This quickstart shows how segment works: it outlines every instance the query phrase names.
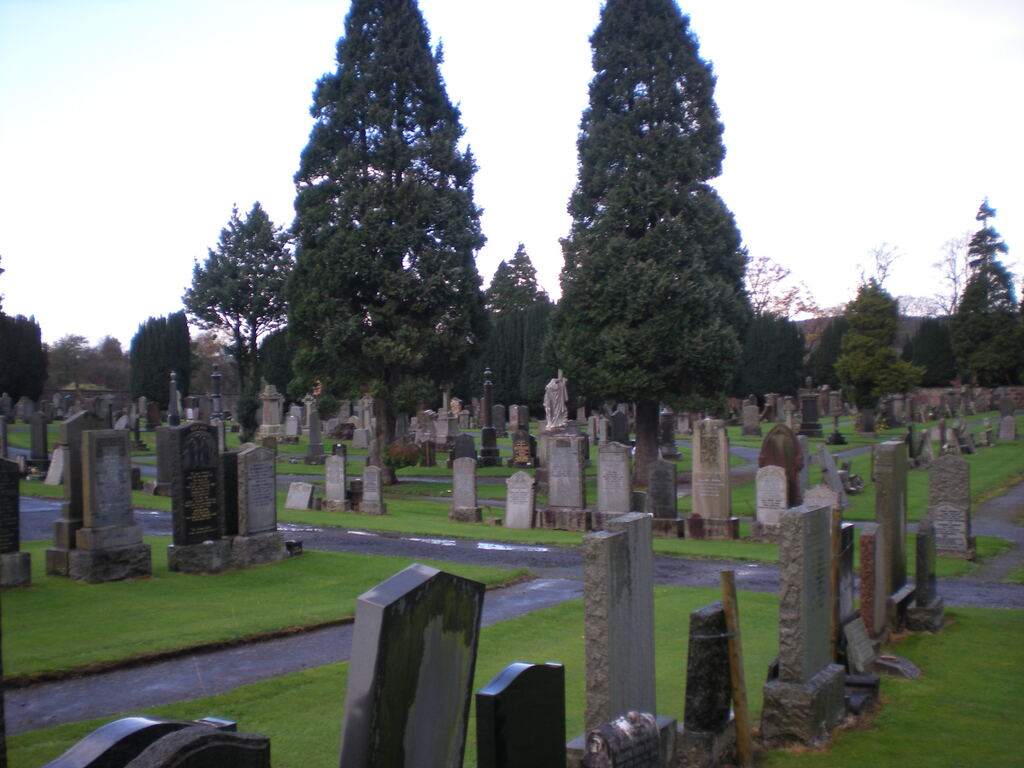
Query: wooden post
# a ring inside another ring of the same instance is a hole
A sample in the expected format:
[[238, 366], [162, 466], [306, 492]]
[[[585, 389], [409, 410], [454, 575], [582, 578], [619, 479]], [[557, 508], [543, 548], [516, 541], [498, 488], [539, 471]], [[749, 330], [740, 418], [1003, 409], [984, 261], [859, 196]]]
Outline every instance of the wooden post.
[[720, 577], [726, 626], [731, 687], [734, 710], [738, 757], [741, 768], [750, 768], [753, 764], [750, 719], [746, 693], [743, 660], [735, 582], [735, 572], [731, 570], [721, 570]]
[[835, 663], [838, 656], [840, 631], [839, 598], [840, 564], [842, 555], [841, 548], [841, 540], [842, 510], [834, 508], [831, 511], [831, 571], [830, 576], [832, 600], [831, 609], [831, 633], [830, 660]]

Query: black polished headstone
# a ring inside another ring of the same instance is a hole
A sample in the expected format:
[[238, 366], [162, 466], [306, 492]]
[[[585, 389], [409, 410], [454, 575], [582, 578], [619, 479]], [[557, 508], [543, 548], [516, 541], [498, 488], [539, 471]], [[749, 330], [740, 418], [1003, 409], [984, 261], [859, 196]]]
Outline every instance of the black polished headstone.
[[173, 543], [178, 546], [197, 544], [222, 538], [224, 527], [223, 511], [218, 486], [220, 467], [216, 429], [203, 423], [194, 423], [183, 426], [168, 428], [170, 440], [173, 531]]
[[515, 768], [519, 766], [534, 768], [564, 768], [566, 759], [565, 702], [565, 671], [561, 664], [532, 664], [517, 662], [507, 667], [476, 695], [477, 747], [477, 768]]
[[20, 474], [16, 462], [0, 458], [0, 555], [19, 551], [20, 545], [19, 508], [19, 484]]
[[684, 720], [684, 728], [689, 731], [718, 732], [728, 724], [730, 715], [731, 693], [725, 613], [721, 602], [716, 602], [690, 613]]

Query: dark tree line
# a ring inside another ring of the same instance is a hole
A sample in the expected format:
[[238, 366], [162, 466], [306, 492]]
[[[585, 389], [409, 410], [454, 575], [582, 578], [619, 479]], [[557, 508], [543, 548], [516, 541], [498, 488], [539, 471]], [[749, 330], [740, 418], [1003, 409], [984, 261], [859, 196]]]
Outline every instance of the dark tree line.
[[192, 360], [189, 330], [185, 312], [181, 311], [164, 317], [151, 317], [140, 326], [131, 342], [129, 356], [131, 363], [130, 390], [133, 398], [144, 396], [149, 400], [159, 403], [162, 408], [168, 408], [170, 375], [172, 371], [177, 373], [178, 390], [183, 398], [189, 394], [189, 383], [191, 378]]

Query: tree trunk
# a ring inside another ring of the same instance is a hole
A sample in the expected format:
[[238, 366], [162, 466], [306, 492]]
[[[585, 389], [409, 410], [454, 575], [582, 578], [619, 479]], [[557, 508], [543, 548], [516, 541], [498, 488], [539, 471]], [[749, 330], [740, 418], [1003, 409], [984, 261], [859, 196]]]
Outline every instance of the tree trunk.
[[659, 455], [658, 437], [659, 417], [659, 405], [657, 401], [649, 400], [640, 400], [635, 403], [636, 411], [635, 471], [634, 478], [634, 486], [642, 488], [647, 486], [647, 473], [649, 463], [657, 459]]
[[375, 439], [377, 443], [378, 454], [377, 458], [381, 471], [381, 485], [393, 485], [399, 482], [394, 468], [387, 465], [383, 460], [384, 453], [388, 445], [394, 441], [395, 427], [395, 416], [390, 403], [379, 397], [374, 397], [374, 413], [376, 421]]

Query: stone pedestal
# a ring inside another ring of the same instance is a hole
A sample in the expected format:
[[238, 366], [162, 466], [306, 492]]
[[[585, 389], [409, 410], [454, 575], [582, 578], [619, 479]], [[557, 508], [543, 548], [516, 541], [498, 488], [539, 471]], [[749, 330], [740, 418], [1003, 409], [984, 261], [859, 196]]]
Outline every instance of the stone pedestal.
[[721, 732], [704, 732], [693, 730], [688, 730], [680, 724], [675, 740], [676, 748], [676, 759], [674, 765], [690, 768], [714, 768], [718, 766], [732, 763], [736, 748], [736, 734], [734, 721], [730, 720], [728, 726]]
[[539, 527], [557, 530], [580, 531], [588, 531], [592, 529], [590, 513], [583, 509], [575, 509], [550, 507], [536, 512], [537, 523], [534, 527]]
[[[151, 546], [143, 543], [117, 547], [106, 547], [95, 549], [79, 547], [68, 552], [68, 576], [77, 581], [88, 583], [99, 583], [147, 576], [152, 573], [152, 565]], [[79, 531], [79, 541], [83, 532], [97, 530], [84, 528]]]
[[19, 551], [0, 554], [0, 587], [5, 588], [27, 587], [31, 585], [31, 558], [29, 553]]
[[477, 523], [482, 522], [482, 515], [480, 507], [451, 507], [449, 510], [449, 520], [456, 522]]
[[232, 543], [230, 539], [220, 539], [189, 545], [169, 545], [167, 549], [168, 567], [169, 571], [196, 574], [209, 574], [218, 573], [229, 569], [232, 564]]
[[940, 597], [927, 606], [913, 606], [908, 609], [906, 619], [907, 628], [916, 632], [930, 632], [935, 633], [940, 631], [944, 622], [944, 599]]
[[[675, 759], [677, 747], [677, 720], [667, 716], [656, 716], [659, 740], [659, 758], [660, 768], [672, 768], [678, 764]], [[566, 768], [583, 768], [587, 736], [583, 734], [570, 741], [566, 746]]]
[[844, 696], [844, 685], [845, 671], [841, 665], [829, 664], [805, 683], [787, 683], [777, 679], [767, 683], [764, 688], [764, 700], [761, 723], [761, 738], [768, 744], [800, 743], [805, 745], [818, 746], [828, 743], [830, 731], [839, 724], [845, 711]]
[[242, 568], [279, 561], [288, 557], [283, 534], [277, 531], [246, 535], [239, 535], [231, 538], [231, 567]]

